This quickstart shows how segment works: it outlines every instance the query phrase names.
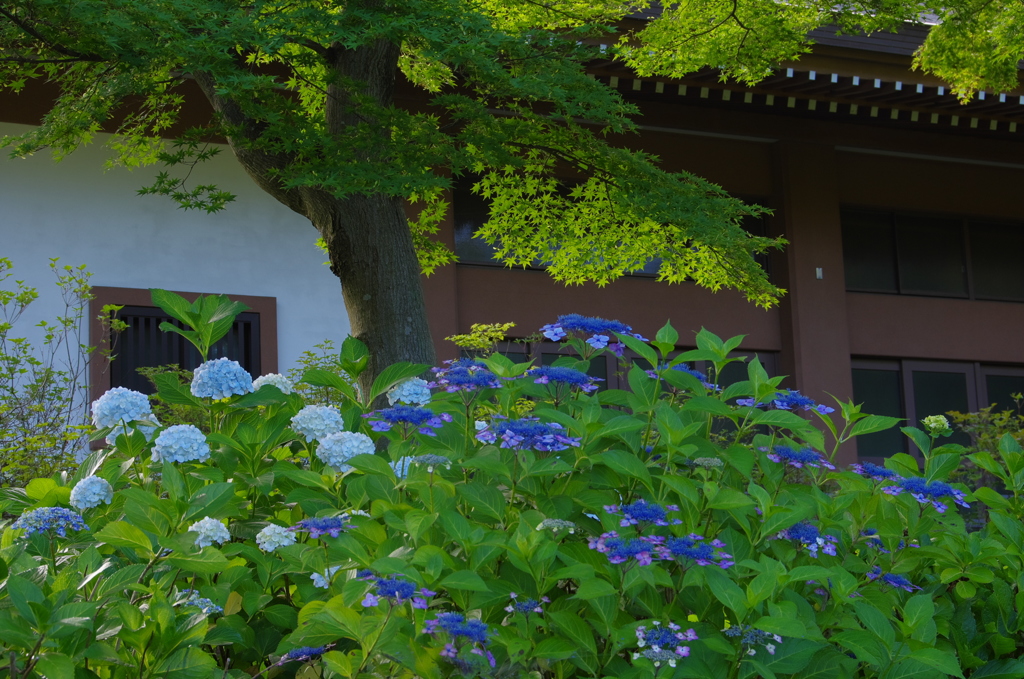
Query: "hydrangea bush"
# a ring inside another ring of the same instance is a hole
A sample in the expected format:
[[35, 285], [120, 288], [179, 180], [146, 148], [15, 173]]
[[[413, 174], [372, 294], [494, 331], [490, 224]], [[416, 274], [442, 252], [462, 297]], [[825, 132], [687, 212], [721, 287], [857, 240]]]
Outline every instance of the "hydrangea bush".
[[[648, 344], [621, 324], [571, 316], [552, 324], [589, 353], [629, 351], [644, 363], [627, 369], [630, 390], [595, 389], [575, 377], [551, 388], [556, 375], [497, 355], [434, 371], [434, 388], [414, 383], [418, 402], [373, 411], [373, 402], [429, 368], [405, 364], [385, 370], [365, 397], [350, 388], [337, 410], [309, 410], [300, 393], [275, 389], [202, 397], [168, 382], [160, 397], [204, 409], [212, 426], [201, 455], [193, 436], [144, 435], [138, 422], [126, 423], [115, 444], [94, 452], [75, 474], [38, 479], [0, 499], [5, 516], [0, 550], [0, 679], [335, 677], [616, 677], [800, 678], [1021, 677], [1024, 450], [1006, 436], [999, 461], [984, 452], [971, 458], [1005, 484], [1001, 493], [984, 487], [973, 494], [947, 480], [963, 453], [957, 446], [938, 445], [941, 429], [905, 427], [921, 455], [894, 454], [882, 465], [837, 468], [837, 446], [896, 423], [840, 403], [833, 414], [770, 379], [756, 359], [748, 361], [746, 381], [717, 385], [738, 343], [701, 331], [694, 350], [677, 353], [678, 336], [668, 325]], [[957, 510], [979, 500], [990, 508], [990, 523], [968, 533]], [[329, 372], [310, 371], [305, 378], [315, 386], [333, 386]], [[585, 372], [587, 365], [568, 355], [555, 366]], [[677, 366], [696, 361], [711, 365], [707, 376]], [[534, 402], [529, 418], [514, 410], [524, 398]]]

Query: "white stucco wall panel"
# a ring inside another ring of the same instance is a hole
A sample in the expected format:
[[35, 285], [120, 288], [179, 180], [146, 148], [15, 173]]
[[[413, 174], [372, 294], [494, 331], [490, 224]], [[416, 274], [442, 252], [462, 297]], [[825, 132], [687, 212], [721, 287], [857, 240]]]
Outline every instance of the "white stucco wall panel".
[[[136, 195], [161, 168], [150, 167], [131, 172], [121, 168], [104, 171], [106, 134], [95, 143], [78, 150], [57, 164], [46, 152], [22, 160], [0, 156], [0, 255], [13, 260], [15, 277], [40, 290], [40, 296], [21, 326], [23, 335], [32, 336], [27, 327], [40, 319], [54, 318], [62, 309], [47, 262], [57, 256], [63, 264], [86, 264], [95, 286], [147, 288], [277, 297], [279, 362], [281, 371], [292, 367], [300, 353], [327, 338], [339, 343], [349, 332], [338, 280], [323, 263], [326, 256], [315, 247], [316, 232], [309, 222], [260, 191], [233, 159], [228, 149], [195, 170], [188, 185], [214, 183], [238, 196], [225, 210], [215, 214], [180, 209], [170, 198]], [[0, 124], [0, 136], [23, 133], [24, 126]]]

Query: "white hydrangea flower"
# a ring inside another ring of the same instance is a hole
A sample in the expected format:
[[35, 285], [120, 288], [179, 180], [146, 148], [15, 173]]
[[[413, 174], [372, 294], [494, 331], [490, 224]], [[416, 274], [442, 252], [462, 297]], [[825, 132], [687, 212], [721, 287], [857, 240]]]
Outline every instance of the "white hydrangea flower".
[[405, 404], [422, 406], [426, 405], [430, 402], [431, 398], [430, 388], [425, 380], [418, 378], [411, 378], [396, 385], [388, 391], [387, 396], [389, 404], [393, 405], [397, 402]]
[[188, 531], [197, 533], [195, 543], [198, 547], [203, 548], [211, 545], [215, 542], [222, 544], [231, 539], [230, 533], [224, 524], [219, 520], [207, 516], [189, 527]]
[[317, 457], [325, 463], [343, 473], [351, 470], [351, 466], [346, 464], [348, 460], [357, 455], [364, 454], [372, 454], [376, 451], [373, 441], [365, 434], [354, 432], [341, 431], [324, 437], [319, 442], [316, 452]]
[[274, 524], [270, 524], [260, 531], [255, 538], [257, 544], [260, 549], [267, 552], [273, 552], [278, 548], [292, 545], [296, 543], [295, 533], [281, 526]]
[[109, 390], [92, 404], [92, 413], [95, 426], [99, 428], [112, 427], [123, 423], [145, 418], [151, 414], [150, 401], [145, 394], [122, 387], [116, 387]]
[[157, 438], [152, 450], [152, 461], [182, 462], [195, 461], [204, 462], [209, 459], [210, 449], [205, 436], [198, 428], [192, 425], [174, 425], [164, 430]]
[[285, 394], [292, 394], [294, 387], [292, 381], [283, 375], [275, 373], [270, 373], [259, 377], [253, 381], [253, 390], [258, 391], [263, 385], [272, 385], [276, 387]]
[[322, 439], [331, 434], [339, 432], [344, 428], [344, 422], [338, 410], [332, 406], [325, 406], [311, 405], [303, 408], [291, 419], [291, 426], [294, 431], [305, 437], [307, 442], [318, 439]]
[[192, 394], [197, 397], [218, 400], [253, 392], [253, 381], [251, 376], [238, 362], [225, 358], [220, 358], [205, 362], [196, 368], [190, 388]]
[[341, 569], [341, 566], [328, 567], [323, 573], [314, 573], [310, 576], [314, 586], [320, 588], [328, 589], [329, 588], [331, 580], [337, 571]]
[[70, 504], [80, 511], [95, 507], [102, 503], [111, 504], [113, 497], [113, 488], [105, 479], [92, 475], [79, 481], [72, 490], [70, 496]]

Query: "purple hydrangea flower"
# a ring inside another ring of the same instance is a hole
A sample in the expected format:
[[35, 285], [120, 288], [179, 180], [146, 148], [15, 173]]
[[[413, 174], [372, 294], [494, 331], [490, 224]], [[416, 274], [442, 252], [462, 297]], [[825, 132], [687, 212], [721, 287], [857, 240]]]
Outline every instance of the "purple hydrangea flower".
[[668, 520], [666, 512], [670, 511], [674, 512], [679, 510], [678, 506], [672, 505], [663, 506], [640, 499], [631, 504], [622, 506], [614, 505], [604, 506], [605, 511], [614, 515], [622, 514], [623, 518], [619, 525], [623, 527], [645, 523], [661, 526], [676, 525], [683, 523], [678, 519]]
[[638, 626], [635, 631], [637, 639], [637, 645], [641, 648], [649, 647], [655, 651], [671, 648], [678, 657], [685, 657], [689, 655], [689, 648], [684, 646], [680, 642], [694, 641], [699, 638], [693, 629], [687, 629], [685, 633], [679, 625], [671, 623], [666, 627], [662, 627], [660, 621], [655, 621], [652, 627]]
[[434, 380], [428, 386], [441, 388], [450, 393], [461, 392], [472, 392], [487, 388], [500, 388], [501, 380], [490, 371], [484, 363], [471, 359], [445, 360], [446, 368], [436, 367], [431, 369], [434, 374]]
[[945, 503], [940, 501], [939, 498], [951, 498], [954, 503], [963, 507], [970, 507], [964, 500], [965, 494], [943, 482], [935, 481], [929, 483], [924, 479], [919, 477], [901, 478], [897, 477], [899, 481], [894, 485], [883, 487], [883, 492], [892, 495], [899, 495], [905, 492], [909, 493], [914, 499], [923, 504], [929, 503], [940, 513], [944, 513], [949, 506]]
[[379, 432], [389, 431], [394, 425], [399, 425], [407, 429], [414, 428], [420, 433], [431, 436], [436, 436], [435, 430], [452, 421], [452, 416], [447, 413], [437, 413], [426, 408], [407, 405], [399, 405], [362, 415], [370, 420], [372, 430]]
[[[789, 389], [776, 392], [774, 396], [770, 397], [770, 405], [776, 409], [785, 410], [792, 410], [815, 411], [821, 414], [831, 414], [835, 409], [818, 403], [811, 399], [801, 394], [796, 390]], [[765, 407], [764, 402], [757, 402], [752, 398], [737, 399], [737, 405], [751, 407]]]
[[596, 382], [604, 380], [600, 378], [595, 378], [583, 372], [571, 368], [550, 366], [542, 366], [528, 371], [527, 376], [535, 378], [534, 382], [540, 384], [563, 384], [578, 388], [585, 393], [593, 392], [599, 388]]
[[642, 341], [648, 341], [644, 337], [632, 331], [631, 327], [618, 321], [584, 316], [577, 314], [569, 314], [558, 317], [555, 323], [546, 325], [541, 328], [541, 333], [547, 338], [556, 342], [560, 341], [570, 334], [575, 334], [581, 337], [586, 337], [586, 343], [595, 349], [609, 348], [617, 356], [622, 356], [625, 346], [616, 340], [612, 342], [612, 335], [617, 332], [621, 334], [630, 335]]
[[787, 446], [779, 445], [773, 448], [767, 455], [768, 459], [774, 462], [786, 464], [797, 468], [801, 468], [805, 466], [818, 468], [823, 467], [829, 469], [836, 469], [831, 463], [820, 454], [809, 448], [805, 448], [799, 451], [797, 451]]
[[472, 643], [483, 644], [488, 643], [490, 634], [487, 625], [480, 620], [472, 619], [467, 620], [462, 614], [451, 612], [439, 612], [435, 619], [426, 621], [424, 633], [429, 634], [435, 634], [439, 631], [443, 631], [454, 639], [464, 639]]
[[776, 537], [780, 539], [789, 539], [797, 541], [806, 546], [811, 557], [817, 558], [819, 549], [826, 554], [836, 556], [836, 546], [839, 540], [831, 535], [822, 535], [814, 524], [804, 521], [782, 531]]
[[572, 446], [579, 447], [581, 438], [565, 436], [563, 426], [556, 423], [541, 423], [538, 418], [506, 419], [495, 417], [488, 426], [477, 432], [476, 438], [482, 442], [491, 444], [496, 443], [500, 435], [502, 442], [499, 447], [519, 450], [530, 449], [545, 452], [551, 452], [565, 450]]
[[872, 580], [879, 579], [881, 583], [893, 588], [898, 588], [910, 592], [922, 589], [915, 585], [904, 576], [891, 573], [883, 573], [879, 566], [874, 566], [871, 571], [867, 573], [867, 579]]
[[305, 660], [321, 656], [326, 652], [327, 646], [312, 647], [304, 646], [288, 651], [282, 658], [281, 662], [296, 661]]
[[674, 537], [667, 540], [660, 551], [662, 558], [667, 559], [679, 558], [692, 559], [697, 565], [702, 566], [716, 565], [723, 569], [727, 569], [733, 565], [732, 555], [724, 551], [726, 544], [717, 539], [704, 543], [705, 537], [695, 534], [691, 534], [684, 537]]
[[856, 463], [850, 465], [850, 469], [859, 475], [866, 476], [876, 481], [889, 480], [902, 480], [902, 478], [895, 472], [880, 466], [869, 463]]
[[311, 538], [318, 538], [324, 535], [329, 535], [334, 538], [339, 537], [340, 533], [345, 531], [350, 527], [343, 517], [313, 517], [299, 521], [296, 525], [289, 528], [289, 530], [296, 531], [305, 531], [309, 532]]
[[389, 600], [394, 606], [413, 599], [413, 608], [417, 607], [414, 595], [418, 593], [425, 596], [425, 593], [435, 594], [425, 589], [418, 590], [413, 582], [392, 574], [386, 578], [374, 577], [371, 572], [368, 576], [364, 575], [358, 579], [366, 579], [374, 581], [374, 590], [367, 593], [361, 603], [365, 607], [377, 606], [381, 598]]

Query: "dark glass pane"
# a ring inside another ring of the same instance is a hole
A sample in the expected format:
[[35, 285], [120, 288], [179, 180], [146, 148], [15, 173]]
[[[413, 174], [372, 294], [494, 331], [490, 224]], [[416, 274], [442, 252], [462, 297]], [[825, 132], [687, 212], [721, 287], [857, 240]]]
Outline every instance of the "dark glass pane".
[[895, 219], [899, 263], [900, 291], [904, 293], [919, 293], [952, 296], [967, 296], [966, 270], [964, 256], [962, 224], [961, 220], [897, 215]]
[[[112, 387], [124, 387], [148, 394], [155, 392], [152, 383], [138, 372], [138, 368], [176, 365], [191, 371], [200, 365], [202, 358], [192, 344], [177, 334], [160, 330], [159, 325], [165, 321], [182, 328], [181, 323], [165, 315], [162, 310], [152, 307], [124, 306], [117, 316], [129, 326], [115, 337], [114, 357], [110, 365]], [[210, 348], [209, 359], [225, 357], [239, 362], [254, 378], [260, 376], [259, 313], [245, 312], [238, 315], [229, 333]]]
[[[589, 369], [585, 372], [592, 377], [600, 379], [599, 383], [599, 392], [607, 388], [608, 365], [606, 356], [598, 356], [590, 360]], [[578, 358], [575, 356], [567, 356], [566, 354], [546, 353], [542, 353], [541, 357], [542, 361], [542, 365], [551, 365], [561, 358]]]
[[[852, 372], [854, 403], [862, 404], [862, 412], [872, 414], [904, 418], [900, 371], [894, 370], [853, 368]], [[905, 444], [904, 437], [897, 426], [892, 429], [856, 437], [859, 457], [886, 457], [898, 452], [905, 452]]]
[[974, 292], [976, 297], [981, 298], [1024, 300], [1024, 229], [1021, 225], [970, 223], [969, 231]]
[[994, 411], [999, 412], [1006, 410], [1016, 411], [1017, 407], [1011, 395], [1024, 393], [1024, 376], [1008, 375], [989, 375], [985, 377], [987, 402], [979, 405], [984, 406], [995, 404]]
[[847, 290], [851, 290], [898, 293], [896, 263], [891, 217], [889, 214], [851, 211], [843, 211], [841, 215], [844, 265]]
[[494, 258], [495, 248], [482, 240], [473, 236], [488, 218], [490, 202], [470, 190], [476, 179], [468, 178], [456, 178], [452, 193], [455, 233], [455, 251], [461, 263], [489, 264], [500, 265]]
[[724, 388], [734, 383], [748, 379], [748, 368], [747, 361], [737, 361], [726, 365], [718, 376], [717, 383], [720, 387]]
[[[969, 412], [970, 408], [967, 389], [967, 374], [960, 372], [914, 371], [912, 375], [915, 411], [918, 422], [909, 423], [913, 426], [921, 428], [920, 420], [931, 415], [944, 415], [950, 411]], [[941, 443], [958, 443], [965, 446], [970, 444], [969, 436], [962, 432], [957, 432], [947, 439], [943, 439]]]

